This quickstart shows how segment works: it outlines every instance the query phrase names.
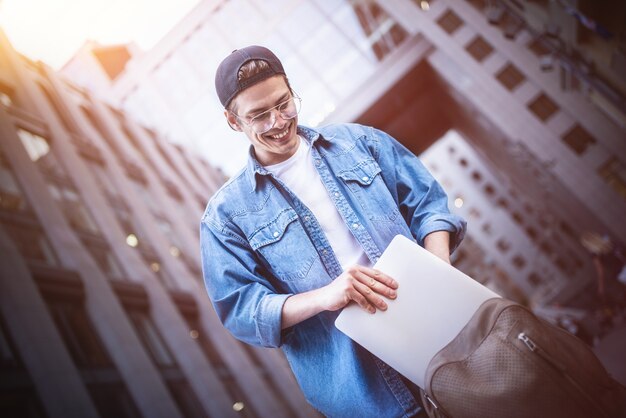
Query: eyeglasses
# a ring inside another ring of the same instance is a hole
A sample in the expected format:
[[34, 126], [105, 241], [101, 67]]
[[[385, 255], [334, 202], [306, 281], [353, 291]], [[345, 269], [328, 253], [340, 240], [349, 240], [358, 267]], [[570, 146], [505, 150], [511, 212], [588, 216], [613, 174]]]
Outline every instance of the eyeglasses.
[[266, 133], [275, 125], [276, 121], [275, 110], [280, 114], [281, 118], [287, 120], [295, 118], [299, 113], [301, 106], [301, 98], [296, 95], [293, 95], [288, 99], [271, 108], [266, 110], [259, 114], [251, 118], [247, 121], [240, 116], [233, 113], [235, 116], [251, 128], [255, 133], [260, 135]]

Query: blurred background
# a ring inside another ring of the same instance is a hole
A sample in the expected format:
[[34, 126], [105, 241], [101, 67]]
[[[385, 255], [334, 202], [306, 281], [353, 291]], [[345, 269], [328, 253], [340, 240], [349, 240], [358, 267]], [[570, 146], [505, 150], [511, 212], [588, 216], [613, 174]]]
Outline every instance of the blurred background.
[[617, 380], [626, 383], [626, 269], [626, 5], [625, 1], [557, 0], [189, 0], [176, 2], [3, 0], [0, 11], [0, 417], [318, 417], [304, 399], [280, 351], [246, 346], [237, 342], [220, 326], [204, 290], [199, 260], [198, 222], [209, 197], [246, 162], [247, 139], [228, 128], [212, 84], [218, 62], [234, 49], [251, 44], [266, 45], [282, 59], [294, 90], [304, 99], [299, 123], [310, 126], [353, 121], [385, 130], [418, 155], [448, 192], [450, 209], [468, 220], [467, 238], [453, 256], [454, 265], [487, 286], [587, 341]]

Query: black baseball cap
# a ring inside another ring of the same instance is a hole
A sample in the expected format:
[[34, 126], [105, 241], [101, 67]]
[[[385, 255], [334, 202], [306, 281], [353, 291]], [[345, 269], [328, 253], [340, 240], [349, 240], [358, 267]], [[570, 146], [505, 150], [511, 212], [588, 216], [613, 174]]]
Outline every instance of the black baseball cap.
[[[240, 49], [235, 50], [221, 62], [216, 72], [215, 81], [216, 90], [221, 103], [226, 109], [235, 96], [252, 85], [279, 74], [286, 75], [283, 67], [280, 61], [273, 52], [262, 46], [253, 45]], [[240, 69], [245, 63], [252, 60], [263, 60], [267, 62], [268, 68], [244, 81], [239, 81], [237, 76]]]

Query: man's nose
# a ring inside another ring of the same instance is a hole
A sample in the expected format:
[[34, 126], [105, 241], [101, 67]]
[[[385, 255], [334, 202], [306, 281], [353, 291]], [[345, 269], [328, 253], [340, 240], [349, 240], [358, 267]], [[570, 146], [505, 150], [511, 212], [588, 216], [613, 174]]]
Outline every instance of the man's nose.
[[281, 128], [283, 127], [288, 123], [288, 119], [283, 118], [282, 114], [281, 113], [278, 109], [273, 109], [272, 112], [274, 120], [273, 127]]

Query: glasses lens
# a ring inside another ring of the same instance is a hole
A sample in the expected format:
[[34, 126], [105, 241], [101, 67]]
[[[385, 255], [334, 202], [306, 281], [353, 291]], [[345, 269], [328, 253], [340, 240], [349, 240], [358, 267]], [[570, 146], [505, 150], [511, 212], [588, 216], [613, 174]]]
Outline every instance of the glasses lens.
[[274, 112], [270, 110], [270, 111], [258, 116], [251, 120], [250, 125], [253, 130], [258, 134], [263, 134], [271, 129], [275, 122]]
[[266, 111], [254, 117], [249, 123], [249, 124], [256, 134], [263, 134], [270, 130], [274, 125], [276, 121], [275, 110], [279, 111], [281, 118], [286, 119], [292, 119], [296, 117], [300, 110], [301, 98], [294, 96], [273, 108]]
[[300, 98], [296, 97], [291, 97], [289, 100], [279, 107], [280, 113], [282, 118], [287, 119], [291, 119], [295, 117], [299, 113], [300, 107]]

